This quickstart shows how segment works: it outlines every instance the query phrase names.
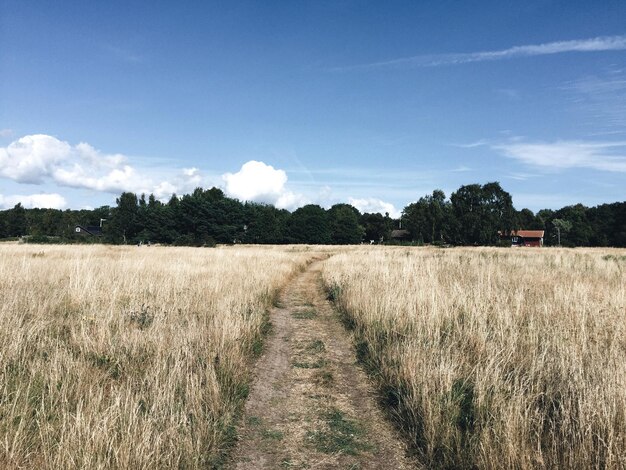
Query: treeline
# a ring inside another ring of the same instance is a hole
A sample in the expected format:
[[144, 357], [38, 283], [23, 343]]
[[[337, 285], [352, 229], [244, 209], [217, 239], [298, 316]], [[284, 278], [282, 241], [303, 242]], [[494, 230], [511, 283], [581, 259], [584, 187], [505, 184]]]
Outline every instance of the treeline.
[[[25, 209], [19, 204], [10, 210], [0, 211], [0, 238], [28, 236], [30, 242], [103, 242], [116, 244], [147, 242], [191, 246], [211, 246], [218, 243], [298, 244], [355, 244], [363, 242], [470, 245], [495, 245], [501, 243], [498, 233], [519, 229], [540, 229], [545, 231], [545, 245], [557, 245], [557, 226], [563, 246], [626, 246], [626, 202], [607, 204], [589, 208], [579, 204], [556, 210], [544, 209], [535, 214], [528, 209], [515, 210], [511, 196], [497, 183], [463, 185], [447, 199], [440, 189], [405, 207], [400, 219], [392, 219], [389, 214], [361, 213], [349, 204], [336, 204], [327, 210], [317, 205], [307, 205], [292, 212], [269, 205], [239, 201], [228, 197], [218, 188], [205, 189], [197, 188], [193, 193], [178, 197], [174, 194], [167, 203], [161, 202], [152, 195], [147, 196], [125, 192], [117, 199], [115, 207], [105, 206], [92, 210]], [[86, 237], [74, 233], [76, 226], [102, 226], [102, 236]]]
[[402, 219], [413, 241], [427, 243], [436, 243], [440, 242], [458, 245], [496, 245], [501, 241], [498, 233], [521, 229], [530, 230], [544, 230], [544, 244], [548, 246], [558, 245], [559, 239], [562, 246], [603, 246], [626, 247], [626, 202], [599, 205], [591, 208], [578, 204], [564, 207], [558, 210], [543, 209], [535, 213], [526, 208], [518, 211], [513, 207], [511, 195], [502, 189], [499, 183], [488, 183], [484, 185], [475, 184], [462, 186], [447, 199], [442, 191], [437, 190], [404, 208]]

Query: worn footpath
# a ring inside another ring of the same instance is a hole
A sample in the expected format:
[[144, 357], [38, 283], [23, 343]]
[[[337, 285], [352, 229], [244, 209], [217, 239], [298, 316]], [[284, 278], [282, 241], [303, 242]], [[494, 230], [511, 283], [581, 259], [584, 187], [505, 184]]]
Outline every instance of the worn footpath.
[[267, 341], [264, 353], [256, 365], [256, 377], [247, 402], [239, 430], [239, 443], [233, 454], [231, 465], [233, 469], [270, 469], [293, 468], [328, 469], [401, 469], [415, 468], [415, 464], [407, 458], [404, 444], [377, 405], [376, 394], [365, 373], [357, 364], [350, 338], [324, 294], [320, 272], [322, 260], [317, 260], [290, 282], [281, 294], [279, 304], [271, 313], [272, 332]]

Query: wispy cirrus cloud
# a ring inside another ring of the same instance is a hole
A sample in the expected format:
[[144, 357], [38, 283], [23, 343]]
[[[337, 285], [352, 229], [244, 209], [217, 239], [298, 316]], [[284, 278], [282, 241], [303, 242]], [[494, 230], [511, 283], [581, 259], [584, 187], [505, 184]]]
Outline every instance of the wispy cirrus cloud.
[[550, 143], [544, 142], [533, 142], [513, 141], [513, 142], [494, 145], [490, 147], [507, 157], [514, 159], [531, 166], [548, 170], [559, 170], [575, 168], [584, 168], [602, 171], [619, 172], [626, 172], [626, 141], [558, 141]]
[[449, 171], [460, 173], [467, 172], [473, 171], [471, 170], [473, 169], [464, 165], [460, 165], [455, 168]]
[[427, 55], [419, 55], [357, 65], [335, 68], [334, 71], [342, 71], [400, 67], [431, 67], [456, 65], [479, 62], [493, 61], [516, 58], [549, 55], [574, 52], [593, 52], [626, 50], [626, 35], [618, 35], [616, 36], [602, 36], [593, 38], [559, 41], [529, 45], [521, 45], [499, 50], [459, 53]]
[[449, 145], [451, 145], [455, 147], [468, 149], [473, 148], [481, 147], [489, 144], [489, 141], [485, 139], [479, 139], [479, 140], [467, 143], [463, 143], [459, 144], [455, 143]]
[[594, 130], [593, 134], [599, 135], [626, 134], [626, 70], [613, 67], [608, 70], [598, 72], [594, 75], [587, 76], [577, 80], [566, 83], [560, 89], [565, 91], [571, 110], [587, 117], [589, 127]]

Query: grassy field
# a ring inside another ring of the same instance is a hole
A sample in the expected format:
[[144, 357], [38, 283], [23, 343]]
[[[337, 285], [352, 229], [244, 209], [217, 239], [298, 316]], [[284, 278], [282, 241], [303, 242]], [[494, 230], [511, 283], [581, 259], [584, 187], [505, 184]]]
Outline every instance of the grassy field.
[[625, 250], [566, 249], [418, 249], [369, 247], [336, 255], [325, 264], [324, 281], [354, 333], [358, 354], [369, 368], [423, 464], [430, 468], [571, 468], [626, 469], [626, 254]]
[[233, 437], [233, 421], [247, 392], [251, 359], [259, 350], [268, 307], [272, 304], [277, 289], [311, 257], [306, 249], [266, 248], [235, 248], [213, 249], [86, 246], [54, 247], [46, 246], [0, 245], [0, 468], [193, 468], [214, 466]]
[[[213, 249], [146, 247], [4, 245], [0, 245], [0, 468], [208, 468], [220, 463], [234, 438], [234, 423], [247, 393], [251, 372], [276, 292], [315, 255], [308, 247], [228, 247]], [[337, 253], [324, 263], [323, 280], [347, 325], [353, 329], [357, 352], [375, 378], [385, 400], [424, 466], [431, 468], [626, 468], [626, 251], [605, 249], [445, 249], [366, 246], [347, 249], [326, 248]]]

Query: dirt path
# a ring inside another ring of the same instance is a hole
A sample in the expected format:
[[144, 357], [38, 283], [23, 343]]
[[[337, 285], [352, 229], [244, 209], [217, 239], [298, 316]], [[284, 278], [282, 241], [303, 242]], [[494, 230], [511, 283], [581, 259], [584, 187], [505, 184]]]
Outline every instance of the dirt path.
[[327, 469], [406, 469], [414, 467], [406, 457], [404, 446], [376, 404], [376, 395], [364, 372], [357, 364], [349, 335], [340, 323], [332, 307], [326, 299], [321, 284], [321, 261], [316, 261], [288, 285], [281, 294], [280, 305], [270, 313], [273, 331], [267, 341], [265, 352], [257, 364], [255, 381], [246, 405], [239, 433], [240, 441], [233, 457], [232, 469], [269, 469], [292, 468]]

